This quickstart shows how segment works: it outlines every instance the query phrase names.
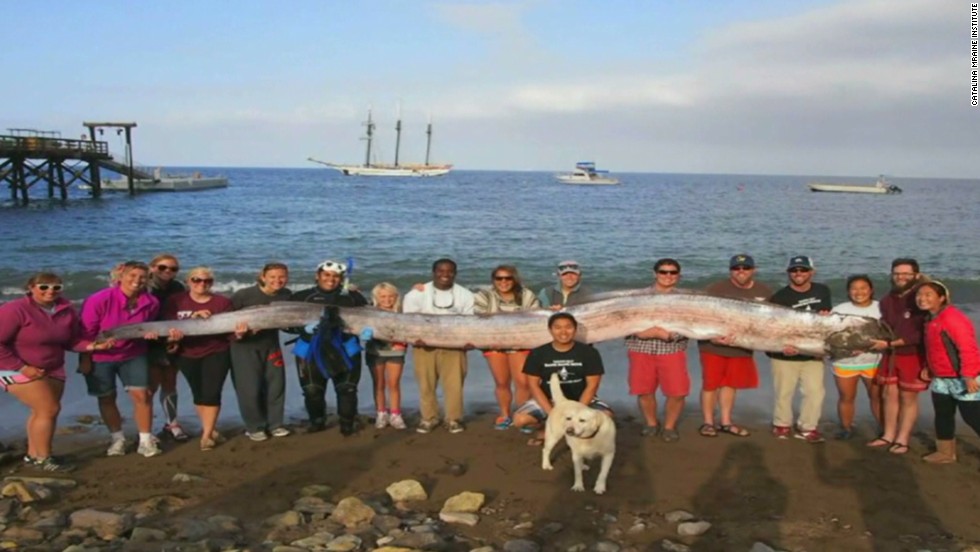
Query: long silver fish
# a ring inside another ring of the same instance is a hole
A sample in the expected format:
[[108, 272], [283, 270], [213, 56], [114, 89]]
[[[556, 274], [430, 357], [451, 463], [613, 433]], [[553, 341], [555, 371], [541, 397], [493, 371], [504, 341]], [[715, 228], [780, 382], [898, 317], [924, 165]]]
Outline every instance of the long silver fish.
[[[844, 357], [869, 348], [873, 339], [886, 339], [892, 334], [886, 326], [871, 318], [836, 314], [820, 315], [771, 304], [718, 297], [696, 293], [652, 294], [639, 290], [567, 308], [579, 323], [578, 339], [591, 343], [621, 338], [655, 326], [695, 339], [732, 338], [732, 345], [755, 350], [779, 352], [789, 345], [806, 354]], [[532, 348], [551, 341], [546, 322], [552, 312], [545, 310], [508, 314], [482, 315], [445, 315], [401, 314], [365, 307], [337, 309], [345, 331], [356, 335], [369, 326], [376, 339], [448, 348], [513, 349]], [[231, 333], [239, 322], [244, 322], [252, 329], [291, 328], [317, 322], [323, 311], [323, 306], [308, 303], [278, 302], [270, 305], [215, 315], [208, 319], [151, 322], [121, 326], [105, 333], [105, 337], [124, 339], [138, 338], [151, 331], [164, 336], [169, 328], [176, 328], [186, 335]]]

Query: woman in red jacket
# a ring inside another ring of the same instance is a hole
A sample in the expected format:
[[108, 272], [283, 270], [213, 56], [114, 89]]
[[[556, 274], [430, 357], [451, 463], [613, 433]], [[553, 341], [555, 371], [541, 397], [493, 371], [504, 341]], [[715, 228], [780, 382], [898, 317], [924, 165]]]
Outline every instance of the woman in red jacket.
[[956, 461], [955, 414], [958, 408], [964, 420], [980, 436], [980, 353], [973, 324], [963, 312], [950, 304], [950, 294], [948, 288], [938, 280], [922, 284], [917, 292], [916, 301], [919, 308], [930, 313], [925, 325], [924, 340], [928, 368], [923, 370], [922, 379], [932, 379], [930, 386], [935, 413], [935, 425], [937, 444], [937, 451], [925, 456], [924, 460], [931, 463], [952, 463]]

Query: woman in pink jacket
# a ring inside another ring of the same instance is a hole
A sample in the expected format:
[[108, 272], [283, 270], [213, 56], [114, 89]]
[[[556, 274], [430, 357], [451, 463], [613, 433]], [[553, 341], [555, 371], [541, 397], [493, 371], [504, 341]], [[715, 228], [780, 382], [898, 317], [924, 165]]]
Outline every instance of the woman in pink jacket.
[[62, 280], [55, 273], [41, 272], [28, 279], [26, 297], [0, 305], [0, 387], [31, 409], [26, 428], [28, 444], [25, 463], [45, 471], [59, 472], [72, 470], [73, 466], [55, 460], [51, 455], [52, 442], [65, 383], [65, 350], [84, 351], [103, 350], [112, 345], [112, 341], [100, 342], [81, 340], [77, 315], [70, 302], [61, 296]]
[[931, 380], [930, 388], [935, 412], [935, 426], [937, 442], [937, 451], [925, 456], [924, 460], [931, 463], [952, 463], [956, 461], [955, 416], [957, 409], [968, 425], [980, 436], [980, 353], [973, 324], [963, 312], [950, 304], [950, 294], [948, 288], [938, 280], [922, 283], [916, 294], [917, 306], [930, 314], [925, 326], [924, 342], [928, 369], [923, 370], [922, 379]]

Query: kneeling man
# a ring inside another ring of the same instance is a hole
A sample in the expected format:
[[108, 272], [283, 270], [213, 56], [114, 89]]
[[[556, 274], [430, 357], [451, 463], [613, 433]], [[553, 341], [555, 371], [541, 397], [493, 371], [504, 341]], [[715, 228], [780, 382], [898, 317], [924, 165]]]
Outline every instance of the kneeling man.
[[[527, 358], [523, 370], [527, 376], [532, 398], [517, 409], [514, 415], [514, 425], [523, 429], [540, 426], [555, 405], [548, 385], [553, 372], [558, 374], [563, 395], [568, 399], [579, 402], [612, 417], [612, 408], [597, 398], [597, 393], [604, 371], [601, 355], [592, 346], [575, 341], [578, 323], [573, 316], [566, 312], [558, 312], [549, 317], [548, 324], [552, 342], [533, 349]], [[544, 442], [539, 437], [528, 444], [539, 445]]]

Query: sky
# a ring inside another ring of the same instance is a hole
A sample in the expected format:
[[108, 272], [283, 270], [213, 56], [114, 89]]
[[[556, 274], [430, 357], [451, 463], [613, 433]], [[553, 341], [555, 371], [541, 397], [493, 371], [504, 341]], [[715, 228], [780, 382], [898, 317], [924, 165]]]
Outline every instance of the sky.
[[[403, 122], [401, 162], [423, 161], [426, 122], [433, 123], [432, 161], [478, 170], [564, 170], [585, 159], [616, 172], [925, 176], [979, 178], [980, 109], [970, 105], [970, 1], [960, 0], [744, 0], [729, 2], [652, 0], [400, 1], [140, 1], [0, 0], [6, 38], [0, 46], [0, 127], [57, 130], [70, 139], [83, 133], [82, 121], [134, 121], [135, 162], [148, 166], [315, 167], [306, 158], [357, 164], [364, 160], [363, 123], [370, 108], [376, 125], [375, 161], [392, 162], [398, 108]], [[122, 152], [121, 141], [107, 132], [111, 150]]]

